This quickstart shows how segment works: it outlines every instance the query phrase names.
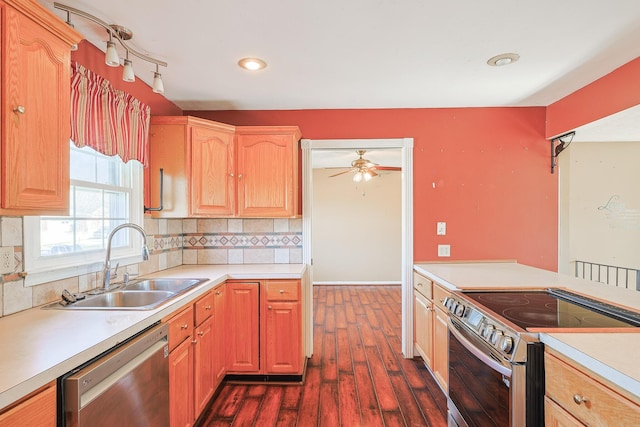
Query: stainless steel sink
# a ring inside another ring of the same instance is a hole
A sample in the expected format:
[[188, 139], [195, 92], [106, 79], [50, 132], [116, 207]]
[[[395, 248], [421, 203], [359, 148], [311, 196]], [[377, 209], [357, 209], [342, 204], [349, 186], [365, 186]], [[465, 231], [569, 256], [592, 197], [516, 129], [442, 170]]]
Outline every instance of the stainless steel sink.
[[167, 291], [179, 293], [184, 292], [194, 287], [207, 281], [209, 279], [184, 279], [162, 278], [156, 279], [145, 279], [128, 285], [123, 289], [126, 291], [132, 290], [139, 291]]
[[58, 307], [46, 307], [50, 308], [78, 309], [82, 310], [90, 309], [105, 310], [149, 310], [159, 306], [166, 301], [177, 295], [175, 292], [161, 291], [115, 291], [89, 297], [64, 306], [57, 302]]
[[86, 310], [150, 310], [158, 307], [168, 301], [207, 281], [209, 279], [190, 279], [159, 278], [155, 279], [144, 279], [130, 284], [121, 289], [96, 295], [89, 295], [84, 298], [68, 304], [57, 302], [44, 306], [45, 309]]

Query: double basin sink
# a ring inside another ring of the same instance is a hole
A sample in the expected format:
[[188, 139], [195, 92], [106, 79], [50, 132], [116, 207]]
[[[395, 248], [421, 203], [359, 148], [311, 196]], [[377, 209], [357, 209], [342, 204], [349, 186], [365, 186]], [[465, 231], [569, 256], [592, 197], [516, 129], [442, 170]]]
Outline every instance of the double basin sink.
[[83, 310], [151, 310], [203, 283], [209, 279], [185, 279], [160, 278], [156, 279], [145, 279], [128, 284], [122, 288], [96, 295], [89, 295], [72, 303], [65, 303], [57, 302], [43, 307], [50, 309]]

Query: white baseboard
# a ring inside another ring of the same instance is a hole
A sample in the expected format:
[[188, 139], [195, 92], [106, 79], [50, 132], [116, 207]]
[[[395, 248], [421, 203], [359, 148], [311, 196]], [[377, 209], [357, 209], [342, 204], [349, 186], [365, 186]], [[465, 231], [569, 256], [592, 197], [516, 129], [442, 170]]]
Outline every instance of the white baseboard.
[[313, 282], [313, 286], [368, 286], [397, 285], [401, 285], [401, 281], [335, 281], [317, 282]]

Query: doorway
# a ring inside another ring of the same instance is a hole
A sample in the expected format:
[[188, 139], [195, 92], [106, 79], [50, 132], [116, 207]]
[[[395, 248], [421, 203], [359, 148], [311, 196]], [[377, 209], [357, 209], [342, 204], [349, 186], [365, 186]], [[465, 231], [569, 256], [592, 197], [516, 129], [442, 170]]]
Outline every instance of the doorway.
[[402, 325], [402, 346], [403, 354], [408, 358], [413, 357], [413, 315], [412, 305], [413, 297], [412, 286], [413, 252], [413, 138], [401, 138], [397, 139], [358, 139], [336, 140], [317, 140], [303, 139], [302, 144], [303, 228], [303, 262], [309, 266], [309, 285], [305, 291], [305, 327], [308, 332], [306, 339], [305, 346], [311, 354], [313, 338], [312, 333], [313, 306], [312, 295], [313, 274], [312, 255], [312, 211], [313, 181], [312, 150], [351, 149], [375, 149], [394, 148], [400, 150], [402, 172], [401, 185], [401, 253]]

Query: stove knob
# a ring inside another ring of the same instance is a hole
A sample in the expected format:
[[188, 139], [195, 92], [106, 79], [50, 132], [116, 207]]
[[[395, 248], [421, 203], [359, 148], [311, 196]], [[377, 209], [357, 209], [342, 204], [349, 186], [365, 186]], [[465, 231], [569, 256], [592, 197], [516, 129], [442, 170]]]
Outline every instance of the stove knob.
[[485, 339], [489, 339], [489, 338], [495, 329], [494, 325], [489, 324], [488, 323], [483, 331], [483, 336]]
[[495, 330], [492, 334], [490, 338], [490, 341], [492, 345], [497, 346], [500, 341], [500, 339], [503, 335], [503, 332], [500, 330]]
[[446, 297], [443, 302], [443, 306], [448, 310], [453, 300], [449, 297]]
[[508, 354], [512, 351], [513, 347], [513, 340], [510, 336], [505, 336], [504, 338], [503, 336], [500, 346], [501, 350]]
[[464, 314], [465, 310], [465, 306], [462, 304], [458, 304], [455, 308], [454, 314], [459, 317], [462, 317]]
[[450, 313], [454, 313], [459, 303], [454, 300], [453, 300], [448, 307], [448, 309]]

